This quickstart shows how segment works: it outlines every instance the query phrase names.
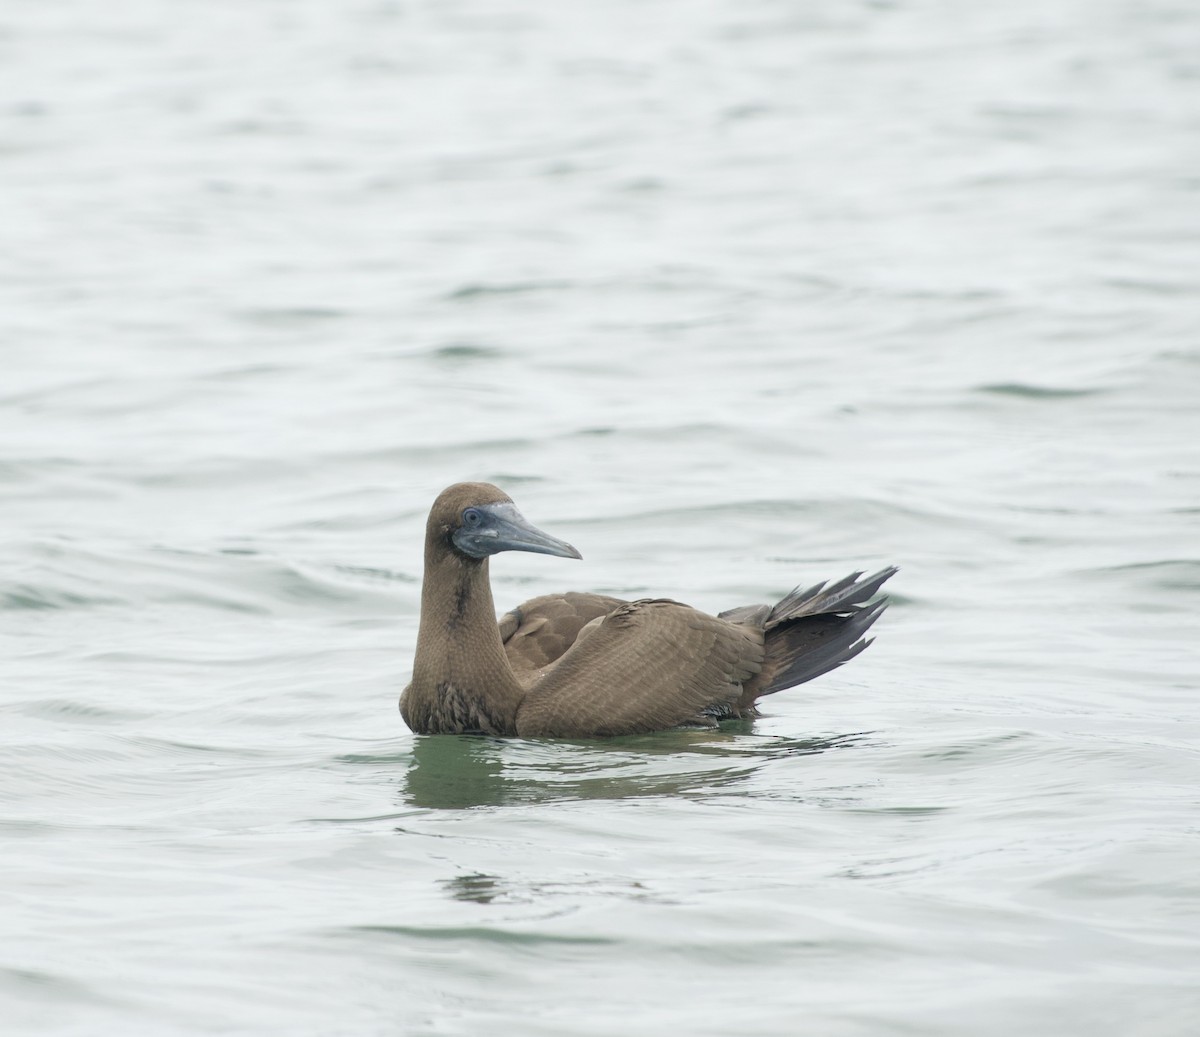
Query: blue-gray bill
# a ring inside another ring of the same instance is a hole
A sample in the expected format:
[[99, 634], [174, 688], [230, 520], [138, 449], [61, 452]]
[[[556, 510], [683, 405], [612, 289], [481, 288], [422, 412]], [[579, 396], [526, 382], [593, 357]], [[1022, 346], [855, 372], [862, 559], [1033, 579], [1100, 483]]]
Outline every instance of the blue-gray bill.
[[578, 559], [583, 556], [572, 545], [548, 534], [529, 523], [512, 503], [493, 503], [479, 505], [466, 509], [463, 514], [463, 523], [453, 534], [454, 544], [466, 555], [479, 559], [505, 551], [522, 551]]

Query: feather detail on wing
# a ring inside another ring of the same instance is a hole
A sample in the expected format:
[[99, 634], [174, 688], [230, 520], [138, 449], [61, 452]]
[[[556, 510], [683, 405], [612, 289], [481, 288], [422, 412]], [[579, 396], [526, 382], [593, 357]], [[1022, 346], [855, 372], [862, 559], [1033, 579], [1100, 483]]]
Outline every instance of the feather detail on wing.
[[509, 662], [519, 683], [529, 685], [542, 669], [558, 660], [575, 642], [583, 628], [590, 622], [628, 603], [624, 600], [603, 595], [575, 592], [534, 597], [499, 619], [500, 634]]
[[763, 660], [763, 631], [725, 621], [670, 600], [648, 599], [624, 604], [584, 625], [577, 640], [532, 686], [518, 710], [517, 731], [522, 737], [589, 737], [647, 732], [702, 721], [706, 713], [729, 711], [739, 699], [743, 684], [760, 670]]

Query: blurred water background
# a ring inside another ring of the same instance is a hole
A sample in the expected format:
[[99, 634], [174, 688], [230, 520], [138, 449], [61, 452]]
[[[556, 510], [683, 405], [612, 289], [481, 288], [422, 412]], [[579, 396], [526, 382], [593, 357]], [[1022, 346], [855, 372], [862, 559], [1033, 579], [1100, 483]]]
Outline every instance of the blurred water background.
[[[185, 0], [7, 0], [0, 12], [0, 1001], [5, 1033], [28, 1034], [1193, 1034], [1200, 1023], [1200, 621], [1200, 8], [1171, 0], [646, 2]], [[533, 522], [579, 546], [584, 562], [506, 555], [492, 565], [498, 609], [552, 589], [667, 595], [716, 611], [860, 568], [902, 565], [876, 645], [846, 668], [773, 700], [753, 727], [579, 744], [412, 737], [395, 710], [415, 646], [424, 514], [444, 484], [477, 477], [501, 483]]]

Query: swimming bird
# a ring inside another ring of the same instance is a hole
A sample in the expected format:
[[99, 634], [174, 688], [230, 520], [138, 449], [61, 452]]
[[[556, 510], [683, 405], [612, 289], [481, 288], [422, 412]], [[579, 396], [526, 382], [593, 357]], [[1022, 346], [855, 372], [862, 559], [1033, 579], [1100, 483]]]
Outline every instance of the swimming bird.
[[605, 595], [573, 592], [532, 598], [497, 620], [489, 580], [489, 556], [505, 551], [524, 551], [580, 559], [575, 547], [530, 525], [503, 491], [488, 483], [458, 483], [447, 488], [436, 499], [427, 520], [420, 622], [412, 679], [400, 698], [401, 715], [413, 732], [533, 737], [589, 738], [649, 732], [684, 726], [713, 726], [722, 719], [757, 715], [755, 700], [817, 677], [856, 656], [871, 642], [863, 636], [887, 605], [887, 598], [865, 604], [897, 570], [891, 566], [863, 580], [859, 572], [831, 584], [795, 589], [776, 604], [740, 606], [714, 617], [670, 599], [623, 600]]

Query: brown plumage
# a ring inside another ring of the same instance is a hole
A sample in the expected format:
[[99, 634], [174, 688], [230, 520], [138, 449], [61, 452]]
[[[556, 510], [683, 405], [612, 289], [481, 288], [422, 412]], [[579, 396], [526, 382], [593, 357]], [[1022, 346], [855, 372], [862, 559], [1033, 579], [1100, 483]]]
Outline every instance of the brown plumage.
[[449, 486], [435, 501], [427, 522], [421, 618], [412, 681], [399, 699], [403, 720], [417, 733], [470, 733], [530, 737], [596, 737], [655, 731], [683, 725], [713, 725], [718, 719], [756, 715], [755, 700], [813, 678], [853, 658], [871, 642], [862, 637], [886, 606], [886, 600], [865, 604], [896, 570], [891, 567], [861, 581], [859, 572], [833, 584], [795, 590], [775, 605], [741, 606], [714, 617], [669, 599], [623, 600], [602, 595], [570, 592], [533, 598], [496, 621], [488, 572], [488, 556], [509, 549], [579, 558], [575, 548], [529, 525], [501, 489], [482, 482]]

